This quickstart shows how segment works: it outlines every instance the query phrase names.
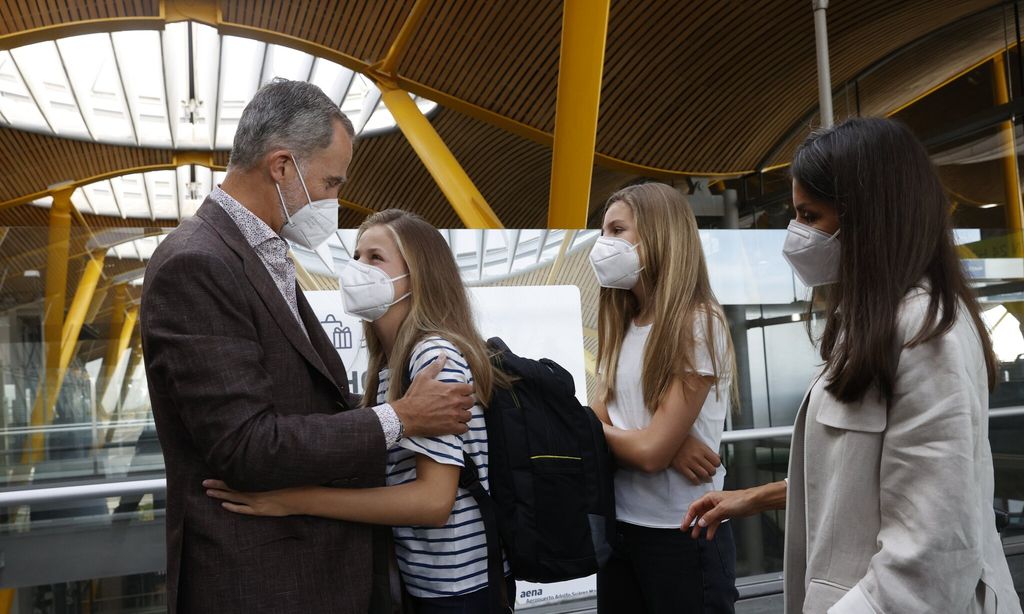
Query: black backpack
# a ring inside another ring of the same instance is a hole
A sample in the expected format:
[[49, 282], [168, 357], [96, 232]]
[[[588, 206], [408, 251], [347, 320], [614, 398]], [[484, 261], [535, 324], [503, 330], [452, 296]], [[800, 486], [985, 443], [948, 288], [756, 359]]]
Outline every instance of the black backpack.
[[490, 403], [485, 413], [488, 442], [489, 496], [480, 483], [473, 460], [464, 454], [465, 466], [460, 476], [460, 486], [471, 493], [480, 508], [487, 536], [489, 585], [493, 589], [492, 611], [505, 611], [515, 596], [504, 596], [504, 574], [500, 559], [503, 545], [514, 579], [535, 582], [553, 582], [588, 576], [596, 572], [609, 559], [615, 520], [612, 464], [601, 423], [592, 410], [577, 401], [572, 375], [550, 359], [532, 360], [514, 355], [499, 337], [488, 340], [494, 366], [515, 379], [510, 389], [494, 386]]
[[562, 367], [550, 359], [532, 360], [516, 356], [499, 337], [488, 340], [495, 366], [516, 379], [509, 390], [495, 386], [486, 415], [490, 496], [494, 504], [497, 528], [515, 579], [537, 582], [553, 582], [588, 576], [598, 571], [611, 554], [610, 541], [614, 532], [615, 512], [611, 460], [600, 421], [589, 407], [582, 406], [575, 396], [574, 378]]

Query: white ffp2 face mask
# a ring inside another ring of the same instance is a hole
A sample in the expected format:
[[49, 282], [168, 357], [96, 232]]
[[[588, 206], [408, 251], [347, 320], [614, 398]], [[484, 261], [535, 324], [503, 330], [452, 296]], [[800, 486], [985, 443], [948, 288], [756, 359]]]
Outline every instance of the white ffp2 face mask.
[[324, 199], [312, 201], [296, 160], [292, 155], [292, 160], [295, 165], [297, 174], [306, 196], [308, 204], [293, 215], [289, 214], [280, 186], [276, 184], [281, 205], [284, 211], [286, 221], [280, 233], [281, 237], [313, 250], [319, 246], [333, 233], [338, 229], [338, 214], [339, 204], [337, 199]]
[[377, 320], [385, 314], [391, 306], [409, 296], [409, 292], [394, 300], [394, 282], [409, 275], [405, 274], [391, 279], [381, 268], [368, 265], [351, 259], [341, 273], [340, 280], [344, 309], [348, 314], [370, 322]]
[[783, 249], [784, 256], [804, 286], [813, 287], [831, 284], [838, 281], [841, 245], [838, 239], [839, 231], [831, 235], [792, 219], [788, 227]]
[[637, 244], [632, 244], [621, 238], [603, 236], [598, 238], [590, 253], [589, 260], [601, 287], [629, 290], [635, 286], [643, 269], [637, 250]]

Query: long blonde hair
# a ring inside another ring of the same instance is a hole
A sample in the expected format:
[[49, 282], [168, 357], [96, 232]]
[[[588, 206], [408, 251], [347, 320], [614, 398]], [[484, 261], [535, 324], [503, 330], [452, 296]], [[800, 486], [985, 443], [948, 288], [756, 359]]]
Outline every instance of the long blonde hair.
[[[658, 183], [645, 183], [624, 188], [611, 196], [606, 203], [606, 209], [619, 202], [629, 207], [633, 214], [639, 242], [637, 249], [643, 267], [638, 283], [643, 284], [649, 305], [653, 306], [653, 325], [644, 348], [641, 383], [645, 405], [652, 414], [669, 390], [674, 378], [687, 376], [695, 371], [695, 319], [701, 314], [715, 378], [715, 394], [719, 395], [723, 380], [731, 378], [730, 397], [736, 399], [735, 361], [732, 343], [724, 313], [711, 288], [695, 217], [684, 196], [673, 187]], [[614, 400], [617, 368], [623, 340], [631, 320], [638, 315], [640, 305], [635, 295], [629, 290], [601, 288], [599, 301], [598, 348], [597, 366], [601, 375], [597, 395], [606, 403]], [[714, 328], [716, 318], [724, 330], [727, 343], [726, 364], [720, 364]]]
[[488, 405], [493, 385], [505, 382], [503, 375], [492, 368], [488, 348], [476, 329], [467, 293], [451, 250], [438, 231], [420, 216], [397, 209], [389, 209], [372, 215], [361, 224], [357, 238], [371, 227], [382, 225], [389, 229], [409, 270], [410, 294], [410, 312], [400, 325], [390, 357], [386, 356], [370, 322], [363, 323], [369, 357], [366, 389], [364, 393], [364, 406], [375, 405], [380, 370], [386, 361], [392, 375], [388, 395], [389, 402], [404, 396], [406, 386], [402, 374], [406, 373], [411, 352], [417, 343], [429, 336], [437, 335], [450, 342], [462, 352], [473, 376], [476, 396], [481, 404]]

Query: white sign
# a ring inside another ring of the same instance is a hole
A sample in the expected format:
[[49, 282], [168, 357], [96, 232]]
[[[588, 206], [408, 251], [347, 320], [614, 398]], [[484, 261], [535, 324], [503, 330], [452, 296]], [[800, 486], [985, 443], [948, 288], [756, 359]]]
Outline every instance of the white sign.
[[[477, 329], [484, 338], [501, 337], [515, 354], [529, 358], [550, 358], [564, 367], [574, 378], [577, 398], [587, 405], [586, 375], [583, 352], [581, 302], [577, 286], [521, 286], [517, 287], [469, 287]], [[305, 292], [305, 295], [348, 370], [351, 393], [363, 394], [366, 381], [367, 353], [361, 321], [344, 313], [340, 293], [332, 291]], [[570, 581], [548, 584], [517, 582], [516, 605], [527, 607], [595, 596], [596, 592], [595, 577], [589, 577]]]

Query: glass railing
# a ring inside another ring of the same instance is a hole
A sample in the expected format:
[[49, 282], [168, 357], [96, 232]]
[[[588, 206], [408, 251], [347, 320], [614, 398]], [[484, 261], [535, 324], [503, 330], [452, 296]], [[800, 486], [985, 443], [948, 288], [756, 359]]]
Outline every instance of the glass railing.
[[[30, 254], [5, 263], [0, 280], [0, 552], [0, 589], [16, 587], [19, 607], [85, 594], [117, 611], [142, 611], [161, 602], [163, 558], [163, 459], [154, 427], [134, 312], [138, 305], [144, 253], [107, 254], [102, 275], [90, 294], [79, 294], [87, 240], [71, 250], [65, 302], [69, 315], [79, 301], [80, 324], [59, 337], [46, 329], [46, 229], [9, 228], [3, 246], [22, 245]], [[807, 384], [820, 363], [806, 330], [807, 291], [793, 276], [780, 254], [784, 230], [701, 230], [701, 236], [715, 291], [727, 309], [737, 353], [741, 403], [730, 415], [723, 446], [727, 488], [743, 488], [783, 478], [788, 465], [790, 427]], [[957, 230], [958, 243], [974, 251], [964, 264], [979, 295], [999, 360], [999, 385], [991, 397], [991, 440], [996, 481], [995, 507], [1009, 513], [1003, 540], [1010, 554], [1024, 538], [1024, 420], [1018, 409], [1024, 402], [1024, 259], [1005, 257], [1007, 236], [979, 230]], [[573, 301], [561, 334], [573, 330], [571, 365], [583, 401], [593, 383], [593, 353], [596, 349], [596, 293], [586, 254], [591, 237], [584, 237], [567, 253], [555, 281], [575, 287], [543, 286], [549, 273], [511, 267], [494, 285], [518, 287], [549, 312], [551, 305], [535, 298], [546, 293]], [[783, 513], [770, 513], [735, 523], [741, 593], [751, 600], [772, 597], [782, 565]], [[364, 368], [356, 322], [345, 322], [329, 274], [313, 271], [306, 279], [320, 275], [325, 284], [310, 288], [311, 302], [357, 383]], [[592, 581], [561, 592], [531, 587], [522, 607], [557, 608], [587, 607], [593, 591]], [[48, 342], [60, 344], [70, 356], [61, 369], [48, 369], [44, 357]], [[517, 340], [519, 344], [544, 343], [544, 335], [531, 331], [536, 340]], [[497, 288], [474, 288], [487, 306], [488, 294]], [[61, 384], [57, 394], [46, 394], [54, 381]], [[522, 354], [548, 354], [546, 349], [526, 350]], [[584, 597], [563, 600], [574, 592]], [[498, 245], [486, 237], [480, 244]]]

